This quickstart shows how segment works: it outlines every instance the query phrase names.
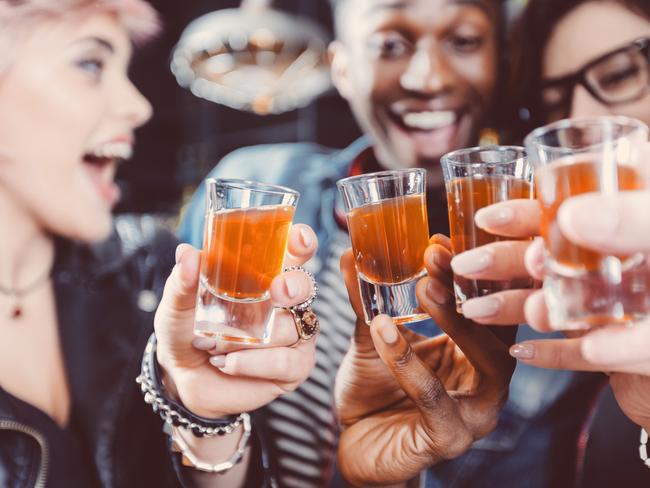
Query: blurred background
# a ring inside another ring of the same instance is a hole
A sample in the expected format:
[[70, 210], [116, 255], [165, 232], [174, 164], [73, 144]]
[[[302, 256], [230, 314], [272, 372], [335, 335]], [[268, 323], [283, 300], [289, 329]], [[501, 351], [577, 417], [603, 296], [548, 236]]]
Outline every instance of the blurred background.
[[[151, 0], [152, 5], [160, 12], [164, 24], [162, 35], [138, 51], [132, 63], [131, 74], [135, 83], [152, 103], [155, 109], [154, 116], [150, 123], [139, 131], [134, 159], [120, 169], [118, 179], [124, 195], [117, 212], [174, 214], [200, 181], [223, 156], [236, 148], [254, 144], [281, 142], [310, 141], [333, 147], [344, 147], [359, 136], [359, 132], [344, 101], [331, 88], [307, 106], [279, 114], [258, 115], [248, 111], [238, 110], [200, 98], [179, 85], [170, 68], [173, 50], [186, 26], [196, 18], [213, 11], [239, 7], [240, 1], [193, 0], [187, 3], [175, 0]], [[308, 18], [321, 25], [326, 35], [331, 36], [331, 22], [328, 0], [275, 0], [273, 4], [274, 9]], [[258, 7], [255, 2], [249, 2], [251, 11]]]
[[[139, 131], [134, 159], [119, 170], [118, 179], [123, 195], [117, 213], [147, 213], [175, 215], [202, 179], [223, 156], [237, 148], [255, 144], [309, 141], [336, 148], [344, 147], [361, 135], [343, 99], [331, 87], [304, 107], [273, 114], [259, 115], [246, 110], [232, 108], [203, 98], [180, 86], [171, 69], [172, 53], [182, 34], [193, 21], [212, 12], [242, 7], [248, 13], [235, 22], [230, 18], [210, 19], [185, 31], [193, 31], [187, 44], [196, 47], [197, 31], [226, 37], [226, 50], [244, 49], [236, 42], [245, 42], [246, 38], [228, 38], [227, 30], [238, 36], [245, 31], [247, 23], [268, 22], [281, 35], [290, 37], [302, 28], [302, 34], [318, 38], [319, 25], [327, 39], [333, 35], [329, 0], [193, 0], [185, 2], [174, 0], [149, 0], [162, 16], [163, 33], [143, 48], [137, 50], [131, 68], [132, 79], [153, 105], [155, 110], [152, 121]], [[506, 0], [510, 16], [515, 16], [526, 0]], [[268, 15], [268, 3], [278, 13], [284, 13], [286, 18]], [[292, 19], [309, 19], [313, 24], [301, 22], [291, 24]], [[238, 79], [257, 78], [248, 71]], [[216, 39], [204, 39], [206, 44], [213, 47]], [[295, 63], [305, 69], [303, 56]], [[202, 52], [203, 57], [210, 57], [215, 52]], [[265, 39], [257, 39], [259, 46]], [[247, 41], [256, 41], [250, 36]], [[266, 108], [262, 102], [261, 111]]]

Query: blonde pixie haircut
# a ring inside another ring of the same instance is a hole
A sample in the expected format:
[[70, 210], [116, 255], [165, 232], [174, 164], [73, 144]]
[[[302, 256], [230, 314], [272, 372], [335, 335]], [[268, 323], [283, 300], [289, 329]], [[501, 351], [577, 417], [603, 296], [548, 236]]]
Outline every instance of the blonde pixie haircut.
[[136, 43], [142, 42], [154, 36], [159, 31], [159, 20], [156, 12], [149, 3], [142, 0], [0, 0], [0, 72], [10, 63], [11, 53], [19, 42], [41, 23], [51, 21], [68, 21], [99, 13], [107, 13], [116, 16], [118, 20], [127, 30], [132, 40]]

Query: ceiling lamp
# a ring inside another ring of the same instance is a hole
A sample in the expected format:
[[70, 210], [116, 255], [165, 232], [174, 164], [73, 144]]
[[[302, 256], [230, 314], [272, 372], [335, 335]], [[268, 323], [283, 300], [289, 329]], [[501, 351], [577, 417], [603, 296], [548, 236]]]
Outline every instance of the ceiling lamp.
[[282, 113], [307, 105], [331, 87], [327, 51], [329, 37], [323, 28], [309, 19], [279, 11], [270, 7], [271, 0], [244, 0], [239, 8], [218, 10], [197, 18], [186, 27], [172, 54], [171, 69], [180, 85], [190, 90], [195, 96], [239, 110], [254, 112], [261, 115]]

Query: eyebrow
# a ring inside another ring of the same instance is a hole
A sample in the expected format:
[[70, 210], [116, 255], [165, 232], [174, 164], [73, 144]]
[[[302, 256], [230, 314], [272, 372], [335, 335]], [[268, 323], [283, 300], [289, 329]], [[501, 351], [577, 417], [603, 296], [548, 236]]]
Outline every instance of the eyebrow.
[[109, 41], [103, 38], [95, 36], [86, 37], [78, 40], [72, 44], [79, 44], [90, 43], [94, 44], [103, 49], [105, 49], [111, 53], [114, 53], [115, 51], [114, 45]]

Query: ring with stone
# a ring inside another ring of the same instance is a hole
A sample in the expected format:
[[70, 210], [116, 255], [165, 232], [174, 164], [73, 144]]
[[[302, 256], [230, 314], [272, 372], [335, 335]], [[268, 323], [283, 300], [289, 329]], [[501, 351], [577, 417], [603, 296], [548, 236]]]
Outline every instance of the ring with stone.
[[283, 272], [297, 271], [301, 271], [309, 277], [312, 283], [313, 291], [309, 298], [301, 303], [290, 307], [283, 307], [292, 314], [298, 335], [298, 341], [302, 340], [306, 341], [314, 337], [319, 332], [319, 322], [318, 318], [312, 309], [312, 305], [317, 296], [318, 286], [312, 273], [308, 271], [301, 266], [292, 266], [284, 268]]

